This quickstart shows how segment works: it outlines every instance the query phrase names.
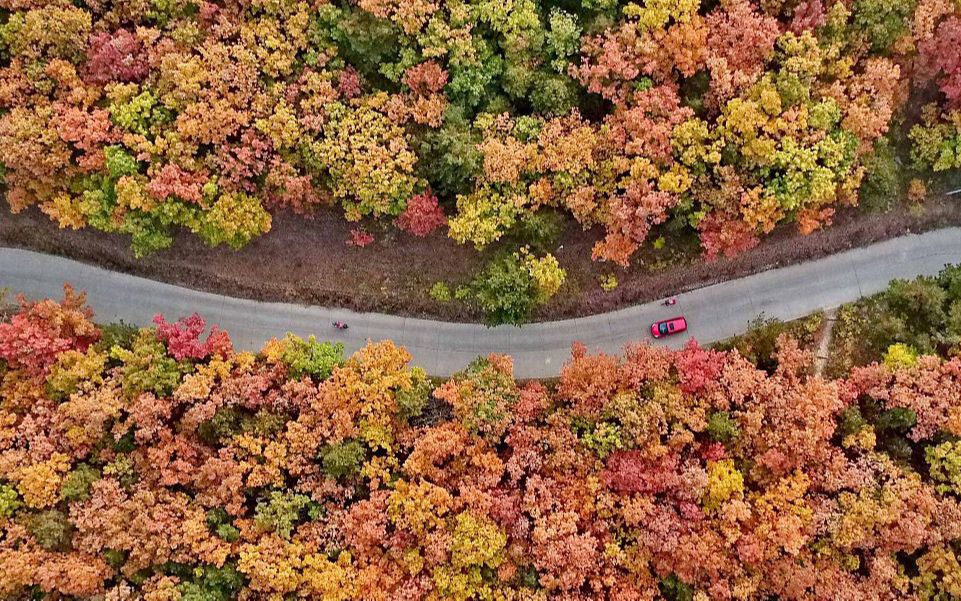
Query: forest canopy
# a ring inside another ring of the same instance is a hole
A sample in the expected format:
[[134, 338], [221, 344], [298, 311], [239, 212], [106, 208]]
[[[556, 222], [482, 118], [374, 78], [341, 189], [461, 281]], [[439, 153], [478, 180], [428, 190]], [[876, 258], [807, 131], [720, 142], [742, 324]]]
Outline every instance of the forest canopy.
[[789, 337], [780, 337], [774, 363], [761, 370], [734, 351], [713, 351], [692, 343], [677, 352], [631, 344], [622, 356], [590, 355], [578, 344], [557, 382], [516, 381], [509, 356], [481, 357], [444, 383], [433, 382], [391, 341], [372, 343], [347, 358], [339, 346], [293, 336], [269, 341], [258, 354], [233, 350], [229, 335], [194, 315], [171, 323], [158, 315], [155, 327], [97, 326], [81, 295], [68, 288], [63, 301], [24, 302], [0, 327], [0, 597], [11, 598], [191, 599], [457, 600], [842, 599], [943, 599], [959, 597], [961, 520], [961, 359], [900, 353], [830, 381], [811, 374], [812, 356]]
[[[446, 223], [454, 240], [484, 249], [547, 206], [562, 209], [585, 228], [599, 226], [605, 234], [592, 250], [595, 258], [625, 265], [655, 227], [696, 232], [708, 257], [749, 249], [779, 223], [792, 222], [807, 233], [830, 221], [837, 208], [873, 200], [882, 184], [888, 199], [899, 191], [889, 183], [900, 167], [889, 149], [904, 149], [903, 161], [928, 174], [961, 168], [961, 9], [949, 0], [702, 0], [623, 2], [616, 0], [252, 0], [81, 0], [0, 0], [0, 173], [12, 211], [35, 205], [65, 228], [89, 227], [129, 235], [137, 255], [168, 247], [177, 228], [187, 229], [213, 245], [242, 246], [271, 229], [271, 212], [283, 207], [308, 215], [320, 206], [339, 205], [348, 221], [379, 220], [421, 237]], [[368, 243], [369, 235], [359, 228], [354, 240]]]

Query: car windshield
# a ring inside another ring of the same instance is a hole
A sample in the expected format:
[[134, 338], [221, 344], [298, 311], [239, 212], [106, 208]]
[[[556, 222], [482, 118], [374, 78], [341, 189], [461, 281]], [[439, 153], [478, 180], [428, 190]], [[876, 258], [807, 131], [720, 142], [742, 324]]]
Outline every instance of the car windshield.
[[667, 323], [660, 323], [658, 327], [660, 333], [663, 334], [667, 334], [668, 332], [668, 327]]

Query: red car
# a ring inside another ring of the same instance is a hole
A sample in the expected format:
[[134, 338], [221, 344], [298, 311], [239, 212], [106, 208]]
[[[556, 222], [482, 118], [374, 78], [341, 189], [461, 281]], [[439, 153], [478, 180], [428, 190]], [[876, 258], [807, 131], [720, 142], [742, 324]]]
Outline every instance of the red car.
[[654, 338], [658, 338], [679, 333], [684, 331], [688, 328], [686, 320], [682, 315], [676, 317], [656, 322], [651, 325], [651, 333]]

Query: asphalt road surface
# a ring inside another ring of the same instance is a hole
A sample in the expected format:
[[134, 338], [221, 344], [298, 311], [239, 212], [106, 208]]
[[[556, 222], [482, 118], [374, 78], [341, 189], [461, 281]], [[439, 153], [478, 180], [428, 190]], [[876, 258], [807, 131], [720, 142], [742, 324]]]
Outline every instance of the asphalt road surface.
[[[690, 336], [705, 344], [743, 333], [749, 322], [760, 314], [787, 320], [843, 304], [884, 289], [891, 279], [935, 274], [947, 263], [961, 263], [961, 228], [947, 228], [919, 235], [909, 235], [815, 260], [705, 287], [677, 295], [677, 305], [664, 307], [658, 301], [594, 316], [515, 327], [454, 323], [283, 303], [267, 303], [212, 294], [114, 272], [67, 259], [18, 249], [0, 248], [0, 286], [32, 298], [61, 297], [64, 281], [85, 290], [99, 322], [120, 321], [146, 326], [157, 312], [171, 320], [195, 312], [228, 331], [237, 348], [257, 351], [267, 339], [291, 332], [304, 337], [312, 333], [322, 340], [342, 341], [350, 352], [373, 340], [390, 339], [410, 350], [414, 362], [435, 376], [445, 376], [464, 368], [475, 357], [493, 352], [513, 355], [516, 378], [555, 377], [569, 357], [572, 341], [584, 342], [591, 351], [618, 353], [626, 343], [640, 340], [679, 348]], [[651, 322], [683, 314], [689, 322], [688, 332], [655, 342], [650, 336]], [[350, 325], [344, 332], [331, 326], [337, 320]]]

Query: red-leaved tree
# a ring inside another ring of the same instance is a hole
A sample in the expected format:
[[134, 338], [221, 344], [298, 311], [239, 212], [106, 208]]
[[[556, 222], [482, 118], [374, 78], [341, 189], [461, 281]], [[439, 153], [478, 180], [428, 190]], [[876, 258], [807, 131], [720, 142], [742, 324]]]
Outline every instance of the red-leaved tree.
[[405, 210], [395, 221], [398, 228], [419, 237], [426, 237], [436, 229], [446, 224], [447, 220], [442, 208], [439, 206], [437, 198], [430, 190], [421, 194], [416, 195], [410, 199]]

